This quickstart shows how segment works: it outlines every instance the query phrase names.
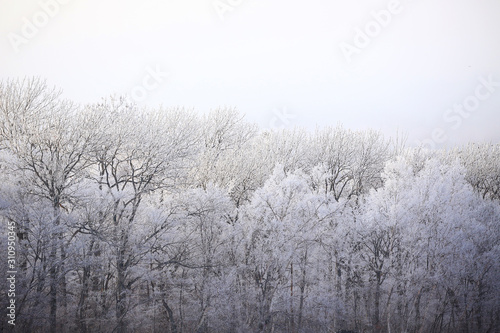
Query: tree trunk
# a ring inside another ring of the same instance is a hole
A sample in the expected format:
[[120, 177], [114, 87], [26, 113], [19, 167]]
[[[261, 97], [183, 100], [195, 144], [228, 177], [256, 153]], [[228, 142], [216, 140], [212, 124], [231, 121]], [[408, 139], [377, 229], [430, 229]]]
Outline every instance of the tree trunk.
[[381, 332], [380, 315], [380, 302], [381, 292], [380, 288], [381, 274], [380, 270], [377, 270], [376, 273], [375, 297], [374, 304], [374, 314], [373, 318], [374, 326], [374, 332], [379, 333]]
[[[81, 333], [87, 333], [87, 325], [85, 321], [85, 304], [90, 288], [90, 265], [86, 264], [83, 268], [82, 284], [82, 288], [80, 294], [77, 310], [77, 325]], [[92, 239], [89, 245], [88, 252], [87, 250], [88, 255], [92, 255], [93, 247], [94, 243], [94, 239]]]
[[173, 317], [173, 312], [166, 301], [162, 299], [162, 303], [167, 312], [167, 314], [170, 324], [170, 332], [173, 333], [177, 333], [177, 327], [174, 316]]
[[116, 316], [117, 322], [118, 332], [123, 333], [127, 333], [127, 324], [125, 319], [126, 309], [126, 303], [127, 299], [125, 281], [126, 274], [126, 270], [124, 256], [125, 255], [124, 244], [120, 244], [120, 248], [118, 249], [118, 253], [116, 261], [117, 272], [117, 276], [116, 305]]
[[290, 277], [291, 281], [290, 286], [290, 322], [289, 324], [290, 328], [290, 332], [293, 333], [295, 332], [294, 322], [294, 318], [293, 299], [294, 295], [293, 294], [293, 287], [294, 289], [293, 280], [293, 262], [291, 262], [290, 265]]
[[[51, 267], [50, 272], [51, 281], [50, 279], [49, 301], [50, 315], [49, 313], [50, 333], [56, 333], [57, 329], [57, 290], [59, 270], [59, 266], [57, 256], [58, 243], [60, 240], [59, 230], [53, 230], [51, 237], [52, 245], [51, 243], [50, 262]], [[53, 200], [54, 218], [54, 229], [58, 229], [60, 224], [60, 211], [59, 200], [56, 196]]]
[[420, 308], [421, 294], [421, 290], [420, 290], [417, 296], [415, 303], [415, 330], [416, 332], [420, 332], [421, 327], [420, 313]]
[[302, 270], [302, 278], [300, 284], [300, 295], [299, 304], [298, 325], [298, 330], [301, 331], [302, 320], [305, 295], [306, 280], [307, 266], [306, 268], [307, 263], [308, 253], [307, 248], [306, 248], [304, 256], [304, 260]]

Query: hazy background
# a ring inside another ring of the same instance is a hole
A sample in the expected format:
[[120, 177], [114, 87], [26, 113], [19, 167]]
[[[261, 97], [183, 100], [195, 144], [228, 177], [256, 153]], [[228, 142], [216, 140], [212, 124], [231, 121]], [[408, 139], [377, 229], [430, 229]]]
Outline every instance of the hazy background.
[[[469, 141], [500, 141], [500, 84], [467, 119], [462, 116], [460, 122], [446, 122], [443, 118], [447, 109], [473, 95], [481, 77], [491, 76], [500, 83], [500, 0], [399, 0], [400, 13], [392, 16], [391, 22], [348, 62], [340, 47], [343, 42], [353, 45], [357, 28], [363, 29], [374, 20], [371, 12], [386, 9], [392, 1], [264, 0], [170, 0], [164, 1], [96, 0], [34, 1], [0, 0], [0, 78], [32, 76], [47, 78], [49, 84], [62, 88], [66, 97], [81, 103], [96, 102], [111, 94], [131, 94], [155, 68], [170, 74], [137, 103], [141, 105], [183, 106], [203, 112], [222, 106], [236, 107], [263, 128], [303, 126], [309, 128], [340, 123], [351, 129], [374, 128], [393, 135], [397, 129], [409, 133], [408, 144], [429, 138], [437, 127], [447, 137], [435, 146], [452, 145]], [[33, 23], [37, 31], [26, 39], [26, 27]], [[221, 13], [217, 7], [229, 9]], [[12, 41], [24, 38], [21, 44]]]

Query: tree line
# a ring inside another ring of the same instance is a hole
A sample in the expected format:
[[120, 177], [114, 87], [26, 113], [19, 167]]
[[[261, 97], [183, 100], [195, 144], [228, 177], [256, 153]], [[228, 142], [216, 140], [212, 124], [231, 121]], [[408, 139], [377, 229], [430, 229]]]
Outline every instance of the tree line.
[[[403, 142], [372, 130], [353, 131], [337, 126], [308, 131], [300, 129], [272, 131], [258, 129], [234, 109], [223, 108], [201, 115], [182, 108], [140, 108], [121, 97], [110, 97], [98, 103], [81, 106], [60, 98], [62, 93], [36, 78], [0, 81], [0, 218], [2, 222], [1, 249], [7, 249], [7, 225], [16, 225], [16, 326], [10, 328], [20, 332], [301, 332], [500, 332], [500, 144], [471, 144], [446, 150], [407, 149]], [[4, 277], [0, 282], [2, 293], [9, 288]], [[6, 310], [8, 299], [3, 296], [0, 306]], [[7, 267], [7, 256], [1, 256], [0, 265]], [[6, 330], [8, 325], [5, 315], [0, 327]]]

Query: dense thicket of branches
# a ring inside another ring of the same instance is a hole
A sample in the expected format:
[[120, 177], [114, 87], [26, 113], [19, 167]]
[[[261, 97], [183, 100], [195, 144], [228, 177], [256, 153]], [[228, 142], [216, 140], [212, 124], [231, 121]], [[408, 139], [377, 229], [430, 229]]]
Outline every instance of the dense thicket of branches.
[[[8, 223], [15, 222], [17, 239], [16, 331], [23, 332], [334, 332], [342, 330], [369, 332], [500, 332], [500, 145], [472, 145], [443, 152], [404, 148], [374, 131], [350, 131], [339, 126], [310, 132], [300, 130], [260, 131], [232, 109], [219, 109], [203, 117], [181, 109], [142, 110], [118, 97], [82, 107], [63, 100], [41, 80], [29, 79], [0, 82], [0, 191], [1, 247], [6, 254]], [[4, 277], [0, 282], [2, 292], [8, 289]], [[6, 310], [7, 298], [2, 296], [1, 307]], [[4, 314], [0, 330], [8, 327]], [[7, 268], [5, 254], [0, 264]]]

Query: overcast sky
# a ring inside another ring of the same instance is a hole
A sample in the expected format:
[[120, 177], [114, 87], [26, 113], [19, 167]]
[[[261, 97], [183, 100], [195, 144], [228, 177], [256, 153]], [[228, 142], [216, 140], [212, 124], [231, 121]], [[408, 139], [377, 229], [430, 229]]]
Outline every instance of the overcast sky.
[[500, 141], [500, 0], [409, 0], [393, 1], [315, 0], [305, 1], [283, 0], [98, 0], [42, 0], [38, 1], [0, 0], [1, 63], [0, 78], [31, 76], [40, 76], [64, 91], [64, 96], [80, 103], [96, 102], [112, 94], [127, 94], [141, 105], [182, 106], [204, 112], [223, 106], [235, 107], [263, 128], [301, 126], [313, 129], [317, 126], [342, 124], [351, 129], [375, 128], [390, 135], [399, 130], [409, 134], [408, 143], [412, 144], [419, 140], [438, 147], [471, 141]]

